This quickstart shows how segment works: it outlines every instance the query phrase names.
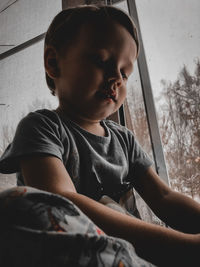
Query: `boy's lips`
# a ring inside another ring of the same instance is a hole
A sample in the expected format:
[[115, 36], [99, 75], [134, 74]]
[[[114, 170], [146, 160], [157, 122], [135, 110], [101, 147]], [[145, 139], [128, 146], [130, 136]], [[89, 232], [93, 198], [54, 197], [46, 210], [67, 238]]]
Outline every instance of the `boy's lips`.
[[117, 102], [117, 96], [116, 91], [110, 90], [102, 90], [104, 91], [99, 91], [98, 94], [99, 96], [104, 98], [105, 99], [109, 98], [110, 99], [111, 99], [115, 102]]

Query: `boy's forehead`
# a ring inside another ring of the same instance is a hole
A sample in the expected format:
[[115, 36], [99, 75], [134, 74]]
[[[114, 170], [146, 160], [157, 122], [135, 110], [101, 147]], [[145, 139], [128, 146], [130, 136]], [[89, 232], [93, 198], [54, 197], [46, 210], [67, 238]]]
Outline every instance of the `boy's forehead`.
[[[112, 42], [116, 43], [127, 41], [126, 38], [134, 42], [133, 38], [130, 34], [123, 26], [116, 22], [111, 20], [107, 21], [103, 21], [102, 23], [96, 23], [92, 24], [87, 23], [81, 26], [80, 37], [82, 41], [85, 41], [85, 45], [86, 44], [91, 47], [98, 48], [105, 47], [108, 45]], [[120, 32], [121, 31], [127, 32], [127, 35], [121, 35]]]

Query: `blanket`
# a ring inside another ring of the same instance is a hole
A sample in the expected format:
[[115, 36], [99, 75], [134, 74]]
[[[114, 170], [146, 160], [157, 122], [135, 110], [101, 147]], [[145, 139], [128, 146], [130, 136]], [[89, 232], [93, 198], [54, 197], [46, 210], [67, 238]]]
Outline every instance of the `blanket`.
[[149, 263], [138, 257], [132, 245], [125, 240], [107, 235], [100, 229], [75, 205], [69, 200], [59, 195], [54, 194], [28, 187], [14, 187], [0, 193], [0, 212], [1, 216], [0, 223], [0, 266], [9, 267], [27, 266], [32, 267], [60, 267], [64, 266], [77, 267], [87, 266], [96, 267], [118, 267], [151, 266]]

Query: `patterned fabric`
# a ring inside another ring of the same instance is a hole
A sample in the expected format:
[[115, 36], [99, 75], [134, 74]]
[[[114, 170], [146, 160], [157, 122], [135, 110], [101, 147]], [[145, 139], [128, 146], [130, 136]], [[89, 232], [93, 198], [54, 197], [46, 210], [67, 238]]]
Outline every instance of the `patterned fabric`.
[[38, 267], [60, 267], [64, 266], [77, 267], [81, 266], [102, 267], [109, 267], [107, 266], [117, 267], [150, 266], [148, 263], [139, 258], [131, 244], [121, 239], [112, 237], [105, 234], [85, 215], [70, 201], [65, 198], [58, 195], [49, 193], [29, 187], [16, 187], [0, 193], [0, 211], [1, 215], [0, 226], [0, 266], [5, 267], [19, 266]]

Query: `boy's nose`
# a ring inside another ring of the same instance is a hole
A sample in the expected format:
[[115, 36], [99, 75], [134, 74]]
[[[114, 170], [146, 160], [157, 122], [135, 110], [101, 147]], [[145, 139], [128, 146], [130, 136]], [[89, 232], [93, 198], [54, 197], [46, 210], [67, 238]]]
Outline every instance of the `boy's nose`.
[[123, 78], [121, 72], [117, 70], [114, 71], [109, 75], [108, 80], [109, 84], [114, 88], [112, 89], [116, 89], [116, 88], [121, 86], [123, 81]]

